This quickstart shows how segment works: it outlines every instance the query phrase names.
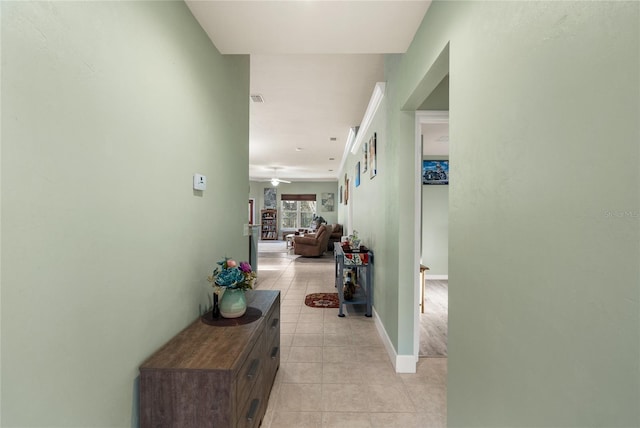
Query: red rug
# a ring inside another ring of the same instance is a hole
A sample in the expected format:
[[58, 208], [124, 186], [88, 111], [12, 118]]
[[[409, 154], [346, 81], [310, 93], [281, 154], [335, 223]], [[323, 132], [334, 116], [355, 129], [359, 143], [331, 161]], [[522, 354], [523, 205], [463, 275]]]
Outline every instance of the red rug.
[[323, 308], [338, 308], [339, 304], [338, 293], [315, 293], [305, 296], [305, 305], [310, 307]]

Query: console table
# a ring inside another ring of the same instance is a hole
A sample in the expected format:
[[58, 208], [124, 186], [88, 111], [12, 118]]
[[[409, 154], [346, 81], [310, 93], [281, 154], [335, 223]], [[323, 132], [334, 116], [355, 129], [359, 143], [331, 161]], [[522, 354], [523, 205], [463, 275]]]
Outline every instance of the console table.
[[226, 326], [209, 325], [199, 318], [163, 346], [140, 366], [140, 427], [200, 428], [205, 427], [257, 427], [261, 424], [280, 359], [280, 292], [272, 290], [249, 290], [246, 294], [248, 307], [261, 311], [262, 315], [254, 321], [240, 325]]
[[[339, 303], [339, 317], [344, 317], [343, 309], [343, 305], [348, 304], [366, 304], [366, 309], [365, 316], [372, 317], [372, 295], [373, 289], [372, 278], [373, 252], [369, 250], [365, 251], [361, 251], [345, 252], [340, 244], [334, 245], [335, 270], [335, 285], [338, 291]], [[350, 271], [354, 273], [359, 285], [356, 292], [351, 300], [345, 300], [343, 291], [345, 271]]]

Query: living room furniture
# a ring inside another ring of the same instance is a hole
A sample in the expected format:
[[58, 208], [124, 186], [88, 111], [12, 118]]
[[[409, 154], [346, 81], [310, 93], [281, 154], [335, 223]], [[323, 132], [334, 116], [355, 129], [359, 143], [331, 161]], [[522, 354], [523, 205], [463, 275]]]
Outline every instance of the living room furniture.
[[140, 398], [140, 427], [164, 427], [196, 428], [207, 427], [258, 427], [265, 413], [269, 396], [280, 361], [280, 292], [276, 290], [247, 290], [246, 295], [248, 307], [253, 313], [260, 312], [254, 321], [238, 325], [246, 315], [234, 320], [220, 319], [221, 323], [233, 324], [228, 326], [209, 325], [199, 318], [164, 345], [140, 366], [139, 394]]
[[286, 248], [288, 249], [292, 247], [293, 247], [294, 237], [297, 236], [293, 233], [289, 234], [288, 233], [285, 237], [286, 243]]
[[[341, 245], [334, 245], [335, 271], [335, 285], [337, 289], [339, 300], [339, 317], [344, 317], [343, 306], [347, 304], [353, 305], [360, 304], [366, 305], [366, 309], [365, 316], [372, 317], [372, 305], [373, 277], [372, 273], [373, 263], [373, 252], [369, 250], [363, 251], [358, 250], [350, 252], [346, 252]], [[350, 278], [355, 281], [357, 285], [353, 296], [350, 300], [346, 300], [344, 294], [343, 289], [347, 272], [351, 274]]]
[[261, 211], [261, 240], [275, 240], [278, 238], [277, 223], [277, 210], [273, 209], [265, 209]]
[[333, 251], [333, 247], [336, 242], [339, 244], [343, 235], [343, 226], [340, 224], [333, 224], [332, 227], [332, 232], [329, 239], [328, 249]]
[[306, 234], [303, 236], [294, 236], [294, 254], [303, 256], [304, 257], [317, 257], [322, 256], [325, 251], [327, 251], [328, 243], [331, 232], [331, 226], [323, 224], [318, 228], [316, 233], [310, 234]]

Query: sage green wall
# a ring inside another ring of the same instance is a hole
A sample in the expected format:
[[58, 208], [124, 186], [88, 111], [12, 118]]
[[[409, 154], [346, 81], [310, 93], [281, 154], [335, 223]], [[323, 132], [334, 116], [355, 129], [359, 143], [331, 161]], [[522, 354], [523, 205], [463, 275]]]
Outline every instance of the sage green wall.
[[[397, 193], [395, 172], [392, 168], [394, 153], [389, 149], [390, 143], [387, 132], [387, 112], [385, 95], [368, 130], [363, 131], [363, 142], [357, 154], [349, 154], [341, 171], [339, 186], [345, 186], [345, 173], [349, 180], [349, 195], [348, 204], [339, 204], [339, 222], [345, 225], [345, 234], [350, 233], [353, 229], [357, 230], [362, 242], [374, 252], [375, 258], [373, 273], [373, 302], [374, 308], [393, 346], [397, 349], [398, 327], [397, 249], [397, 221], [395, 217], [398, 205], [392, 202]], [[376, 137], [377, 173], [372, 179], [370, 167], [364, 173], [364, 142], [368, 142], [375, 133]], [[360, 186], [355, 187], [356, 162], [361, 164], [361, 175]], [[348, 221], [348, 211], [352, 209], [352, 225]]]
[[[339, 201], [338, 186], [337, 182], [305, 182], [297, 181], [289, 184], [285, 183], [281, 183], [276, 187], [278, 206], [278, 212], [280, 212], [279, 202], [281, 194], [315, 194], [317, 203], [317, 213], [324, 218], [329, 224], [338, 223], [338, 209]], [[256, 220], [259, 224], [260, 218], [260, 210], [264, 209], [264, 189], [272, 187], [269, 182], [262, 182], [250, 181], [250, 198], [255, 198]], [[322, 193], [334, 193], [334, 211], [323, 211], [321, 203]]]
[[[421, 223], [421, 263], [429, 267], [430, 270], [426, 272], [426, 277], [433, 276], [441, 277], [448, 275], [449, 219], [449, 186], [437, 185], [421, 185], [421, 191], [422, 199], [421, 204], [422, 208], [421, 212], [422, 216]], [[438, 156], [429, 156], [428, 159], [433, 160], [447, 159], [446, 157]]]
[[[432, 4], [410, 48], [388, 77], [390, 109], [389, 138], [408, 148], [413, 143], [413, 123], [398, 112], [448, 42], [450, 47], [450, 115], [451, 163], [449, 256], [448, 423], [452, 426], [640, 426], [639, 267], [640, 254], [639, 51], [639, 2], [438, 2]], [[409, 247], [402, 233], [405, 216], [400, 216], [400, 247]], [[411, 178], [402, 174], [400, 183], [409, 183]], [[407, 268], [401, 258], [400, 272]]]
[[[221, 56], [182, 2], [4, 2], [2, 6], [2, 303], [2, 381], [1, 426], [14, 427], [124, 427], [137, 425], [136, 379], [139, 365], [156, 349], [192, 321], [207, 304], [211, 289], [205, 278], [218, 258], [227, 255], [248, 257], [247, 238], [242, 235], [248, 196], [249, 62], [246, 56]], [[208, 176], [208, 191], [192, 191], [192, 174], [197, 172]]]
[[431, 93], [427, 99], [418, 107], [418, 110], [430, 110], [449, 111], [449, 76], [447, 75], [435, 89]]
[[[414, 355], [414, 306], [418, 304], [415, 300], [415, 283], [419, 270], [418, 266], [414, 266], [415, 252], [414, 247], [415, 241], [419, 239], [414, 230], [416, 210], [419, 201], [415, 196], [415, 187], [419, 182], [419, 162], [415, 148], [415, 111], [401, 111], [406, 98], [405, 95], [404, 68], [407, 64], [407, 55], [388, 55], [385, 59], [385, 75], [387, 79], [386, 93], [385, 97], [387, 104], [388, 139], [387, 146], [389, 169], [393, 179], [388, 181], [386, 195], [390, 206], [387, 224], [393, 224], [389, 231], [390, 247], [389, 251], [390, 259], [395, 261], [393, 269], [395, 275], [390, 279], [396, 288], [396, 298], [388, 304], [396, 307], [397, 318], [395, 322], [394, 344], [397, 354], [405, 357]], [[389, 327], [394, 325], [389, 321]]]

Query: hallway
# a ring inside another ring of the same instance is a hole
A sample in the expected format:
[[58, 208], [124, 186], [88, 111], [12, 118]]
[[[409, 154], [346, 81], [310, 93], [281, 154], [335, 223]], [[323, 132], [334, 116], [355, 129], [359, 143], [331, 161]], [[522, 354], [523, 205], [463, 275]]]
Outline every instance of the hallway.
[[281, 293], [281, 364], [271, 394], [267, 411], [262, 426], [267, 428], [304, 427], [386, 427], [446, 427], [446, 392], [447, 358], [420, 358], [417, 374], [396, 374], [377, 332], [373, 318], [367, 318], [353, 311], [344, 318], [337, 317], [338, 309], [311, 308], [304, 305], [305, 294], [320, 292], [334, 292], [332, 258], [314, 259], [295, 258], [282, 254], [261, 254], [258, 262], [259, 278], [256, 289], [279, 289]]

